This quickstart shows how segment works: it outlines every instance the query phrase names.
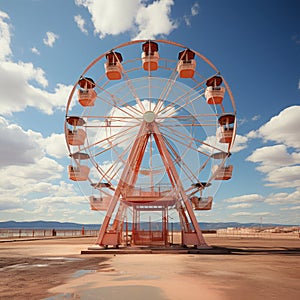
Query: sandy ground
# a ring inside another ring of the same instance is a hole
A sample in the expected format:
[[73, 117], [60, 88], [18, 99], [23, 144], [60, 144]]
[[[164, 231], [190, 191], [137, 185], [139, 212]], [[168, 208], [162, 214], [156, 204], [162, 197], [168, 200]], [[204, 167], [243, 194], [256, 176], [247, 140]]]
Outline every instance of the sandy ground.
[[217, 255], [205, 254], [185, 254], [175, 255], [171, 254], [89, 255], [80, 255], [80, 251], [93, 244], [93, 238], [62, 239], [0, 243], [0, 299], [109, 299], [154, 300], [203, 299], [207, 300], [274, 299], [300, 300], [300, 240], [271, 240], [236, 238], [227, 238], [207, 237], [207, 242], [211, 245], [232, 249], [232, 254], [221, 254]]

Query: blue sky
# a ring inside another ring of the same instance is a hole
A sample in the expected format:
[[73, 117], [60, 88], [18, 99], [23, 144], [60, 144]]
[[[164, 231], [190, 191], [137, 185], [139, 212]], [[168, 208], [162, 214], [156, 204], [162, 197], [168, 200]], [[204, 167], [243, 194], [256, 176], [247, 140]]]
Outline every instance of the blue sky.
[[222, 73], [232, 90], [237, 108], [238, 128], [236, 143], [230, 162], [234, 165], [233, 179], [222, 184], [214, 198], [214, 205], [212, 211], [197, 213], [199, 221], [273, 222], [287, 224], [300, 224], [300, 21], [299, 16], [300, 4], [297, 0], [283, 1], [257, 0], [249, 1], [227, 0], [174, 1], [170, 0], [147, 1], [131, 0], [126, 2], [121, 0], [99, 1], [75, 0], [60, 1], [18, 0], [0, 0], [0, 164], [1, 171], [0, 186], [0, 220], [51, 220], [90, 223], [98, 223], [104, 215], [89, 210], [89, 205], [77, 184], [68, 180], [67, 167], [69, 163], [66, 150], [63, 131], [66, 104], [70, 91], [82, 72], [92, 60], [115, 46], [136, 38], [172, 40], [198, 51], [210, 59]]

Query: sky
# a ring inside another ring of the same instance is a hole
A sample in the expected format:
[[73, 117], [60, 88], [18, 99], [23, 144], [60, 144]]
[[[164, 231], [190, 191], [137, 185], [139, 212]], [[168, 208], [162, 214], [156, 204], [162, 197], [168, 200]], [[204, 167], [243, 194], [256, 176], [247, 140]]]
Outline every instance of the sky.
[[212, 61], [223, 74], [233, 93], [237, 110], [238, 125], [236, 143], [229, 163], [235, 166], [232, 179], [222, 183], [214, 197], [213, 210], [196, 213], [199, 222], [247, 222], [291, 224], [300, 225], [300, 17], [300, 2], [295, 0], [245, 0], [197, 0], [159, 0], [155, 1], [127, 0], [64, 0], [0, 0], [0, 217], [0, 221], [21, 221], [44, 220], [85, 223], [100, 223], [104, 214], [90, 210], [88, 201], [76, 183], [68, 179], [67, 167], [70, 162], [65, 142], [64, 127], [67, 100], [73, 86], [89, 63], [103, 53], [122, 43], [137, 39], [164, 39], [174, 41], [196, 50]]

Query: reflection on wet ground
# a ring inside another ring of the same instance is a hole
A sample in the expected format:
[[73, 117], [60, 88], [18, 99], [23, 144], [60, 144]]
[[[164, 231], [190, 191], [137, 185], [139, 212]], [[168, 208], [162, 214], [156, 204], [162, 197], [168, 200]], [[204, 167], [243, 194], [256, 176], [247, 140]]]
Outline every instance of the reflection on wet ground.
[[79, 295], [79, 293], [65, 293], [56, 295], [45, 299], [46, 300], [53, 300], [82, 299], [80, 300], [89, 299], [100, 299], [118, 300], [122, 299], [139, 300], [143, 299], [144, 300], [169, 300], [165, 296], [163, 292], [160, 288], [152, 286], [134, 285], [128, 285], [126, 286], [114, 286], [112, 289], [111, 287], [91, 288], [86, 289], [82, 288], [82, 290]]
[[77, 278], [83, 276], [87, 274], [94, 273], [97, 271], [95, 270], [79, 270], [75, 272], [71, 277], [73, 278]]
[[156, 280], [160, 279], [160, 276], [144, 274], [140, 274], [142, 275], [134, 276], [129, 276], [119, 277], [112, 280], [114, 281], [130, 281], [147, 280]]
[[[2, 271], [8, 269], [26, 269], [38, 267], [39, 268], [43, 267], [47, 267], [50, 265], [64, 264], [70, 262], [80, 261], [84, 260], [80, 258], [62, 257], [38, 257], [34, 258], [17, 258], [19, 259], [13, 258], [12, 260], [2, 259], [0, 257], [0, 271]], [[46, 264], [45, 261], [49, 261]]]
[[[111, 268], [111, 266], [103, 263], [108, 259], [101, 257], [91, 257], [85, 258], [76, 256], [70, 257], [60, 256], [43, 256], [41, 252], [36, 256], [25, 256], [20, 253], [20, 255], [11, 255], [2, 252], [0, 258], [0, 299], [12, 299], [16, 300], [31, 299], [43, 299], [52, 294], [48, 292], [50, 288], [64, 284], [68, 280], [75, 280], [89, 274], [97, 272], [98, 269], [101, 269], [101, 264], [105, 265], [105, 268]], [[77, 299], [71, 296], [71, 294], [58, 298], [59, 299]]]

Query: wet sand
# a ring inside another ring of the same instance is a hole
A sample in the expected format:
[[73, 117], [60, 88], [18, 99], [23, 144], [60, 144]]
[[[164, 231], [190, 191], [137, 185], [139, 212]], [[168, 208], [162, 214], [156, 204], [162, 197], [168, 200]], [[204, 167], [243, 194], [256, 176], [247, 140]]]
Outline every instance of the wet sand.
[[231, 249], [231, 254], [130, 254], [80, 255], [80, 251], [93, 244], [94, 238], [59, 239], [0, 243], [0, 299], [134, 299], [152, 300], [183, 299], [209, 299], [213, 300], [234, 299], [265, 299], [300, 299], [300, 240], [281, 240], [246, 238], [227, 238], [207, 237], [207, 242], [211, 245]]

